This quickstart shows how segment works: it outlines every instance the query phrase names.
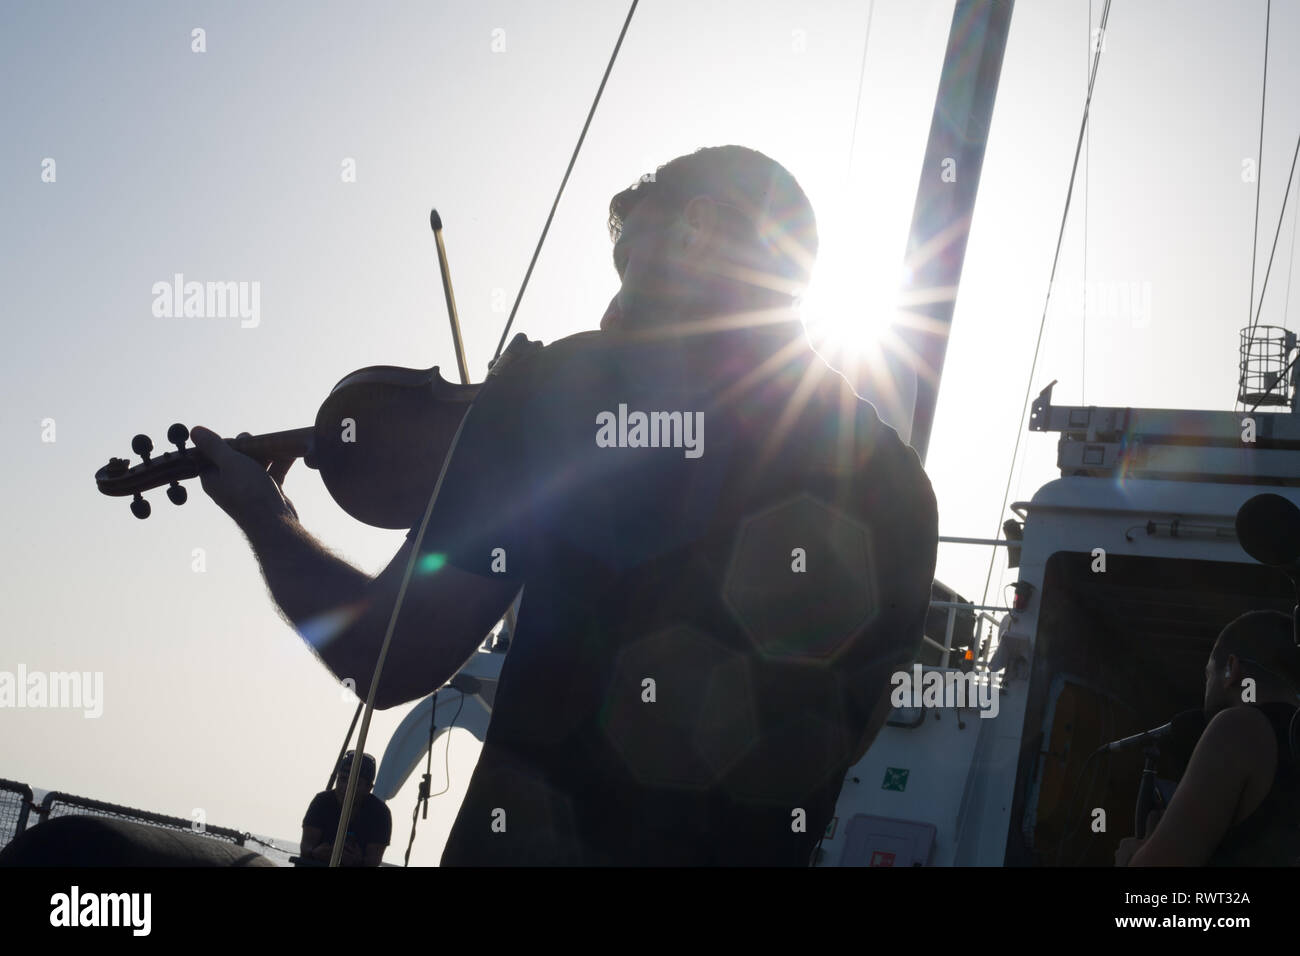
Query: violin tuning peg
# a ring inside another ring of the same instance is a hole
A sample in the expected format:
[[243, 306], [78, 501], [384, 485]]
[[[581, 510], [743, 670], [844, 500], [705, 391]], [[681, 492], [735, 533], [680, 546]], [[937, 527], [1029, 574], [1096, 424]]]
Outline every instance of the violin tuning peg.
[[148, 501], [144, 500], [139, 493], [136, 492], [130, 506], [133, 515], [142, 520], [148, 518], [151, 512], [151, 507]]
[[186, 441], [189, 437], [189, 431], [187, 427], [180, 423], [175, 423], [169, 427], [167, 434], [167, 440], [171, 443], [177, 446], [178, 451], [184, 451], [184, 446]]
[[140, 456], [146, 464], [150, 459], [150, 454], [154, 447], [150, 438], [146, 435], [142, 434], [137, 434], [132, 440], [131, 446], [133, 451]]
[[170, 501], [177, 506], [182, 505], [187, 501], [187, 490], [177, 482], [173, 481], [167, 490], [167, 495]]

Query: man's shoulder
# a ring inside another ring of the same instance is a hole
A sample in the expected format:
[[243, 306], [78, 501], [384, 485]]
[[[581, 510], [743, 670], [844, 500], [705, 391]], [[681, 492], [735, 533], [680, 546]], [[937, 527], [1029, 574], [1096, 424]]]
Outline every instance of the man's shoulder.
[[563, 337], [544, 347], [544, 351], [553, 355], [582, 352], [609, 346], [611, 339], [610, 335], [597, 330], [589, 330]]
[[817, 394], [818, 401], [809, 403], [809, 414], [814, 420], [807, 423], [816, 443], [824, 467], [868, 481], [878, 480], [884, 472], [909, 486], [933, 496], [932, 485], [916, 450], [905, 441], [897, 429], [885, 421], [871, 402], [859, 396], [839, 374], [827, 368], [827, 376]]
[[1269, 717], [1261, 704], [1244, 704], [1240, 706], [1225, 707], [1212, 717], [1206, 726], [1206, 733], [1213, 729], [1218, 733], [1252, 736], [1262, 732], [1270, 726]]
[[556, 385], [580, 385], [573, 380], [575, 367], [583, 378], [591, 372], [582, 373], [582, 369], [593, 370], [602, 366], [599, 356], [605, 354], [608, 343], [602, 340], [600, 332], [581, 332], [555, 341], [546, 346], [536, 341], [523, 342], [516, 350], [515, 342], [502, 358], [503, 363], [490, 373], [476, 404], [493, 406], [494, 414], [500, 414], [504, 407], [515, 406], [527, 399], [556, 393]]
[[1214, 716], [1207, 724], [1203, 736], [1207, 744], [1220, 748], [1222, 753], [1233, 753], [1251, 760], [1275, 750], [1275, 735], [1271, 720], [1265, 710], [1257, 705], [1247, 705], [1226, 707]]
[[329, 802], [336, 802], [331, 791], [327, 790], [315, 795], [309, 804], [304, 816], [304, 820], [319, 819], [329, 815], [330, 811]]
[[585, 331], [564, 337], [545, 345], [538, 342], [529, 342], [520, 350], [519, 359], [503, 367], [501, 371], [501, 376], [509, 376], [519, 372], [519, 377], [544, 374], [562, 364], [576, 358], [601, 354], [610, 350], [613, 345], [609, 336], [598, 331]]

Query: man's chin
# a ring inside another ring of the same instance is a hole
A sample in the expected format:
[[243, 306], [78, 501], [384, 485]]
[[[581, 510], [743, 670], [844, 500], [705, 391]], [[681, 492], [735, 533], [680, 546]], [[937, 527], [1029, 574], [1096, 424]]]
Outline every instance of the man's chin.
[[615, 299], [611, 301], [607, 310], [600, 322], [599, 327], [601, 331], [616, 331], [623, 325], [623, 313], [616, 297]]

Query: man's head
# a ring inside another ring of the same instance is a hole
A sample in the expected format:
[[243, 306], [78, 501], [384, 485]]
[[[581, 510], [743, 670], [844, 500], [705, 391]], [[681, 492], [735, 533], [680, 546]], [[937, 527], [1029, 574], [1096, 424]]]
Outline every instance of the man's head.
[[[1246, 686], [1253, 686], [1253, 700], [1257, 702], [1294, 700], [1300, 685], [1300, 652], [1294, 643], [1292, 619], [1289, 615], [1274, 611], [1253, 611], [1242, 615], [1227, 625], [1218, 637], [1207, 662], [1204, 706], [1205, 716], [1210, 719], [1223, 708], [1252, 701], [1244, 699]], [[1247, 679], [1253, 681], [1253, 685], [1245, 685]]]
[[610, 200], [608, 228], [614, 243], [614, 262], [622, 283], [601, 324], [601, 328], [634, 331], [748, 311], [789, 309], [808, 282], [818, 245], [815, 217], [810, 202], [792, 175], [782, 166], [756, 150], [730, 145], [705, 148], [673, 160]]
[[[375, 758], [368, 754], [362, 754], [358, 783], [358, 792], [369, 792], [373, 789], [377, 770]], [[341, 760], [335, 780], [335, 789], [346, 790], [349, 775], [356, 755], [356, 751], [348, 751]]]

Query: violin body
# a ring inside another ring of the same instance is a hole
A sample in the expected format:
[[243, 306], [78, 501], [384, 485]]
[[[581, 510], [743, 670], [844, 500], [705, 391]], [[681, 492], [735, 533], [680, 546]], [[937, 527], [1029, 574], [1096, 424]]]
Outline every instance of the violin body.
[[378, 365], [353, 372], [338, 383], [320, 407], [313, 432], [312, 447], [304, 457], [305, 465], [318, 470], [331, 496], [349, 514], [370, 526], [404, 530], [420, 522], [454, 435], [482, 385], [451, 383], [442, 378], [438, 367], [422, 370]]

